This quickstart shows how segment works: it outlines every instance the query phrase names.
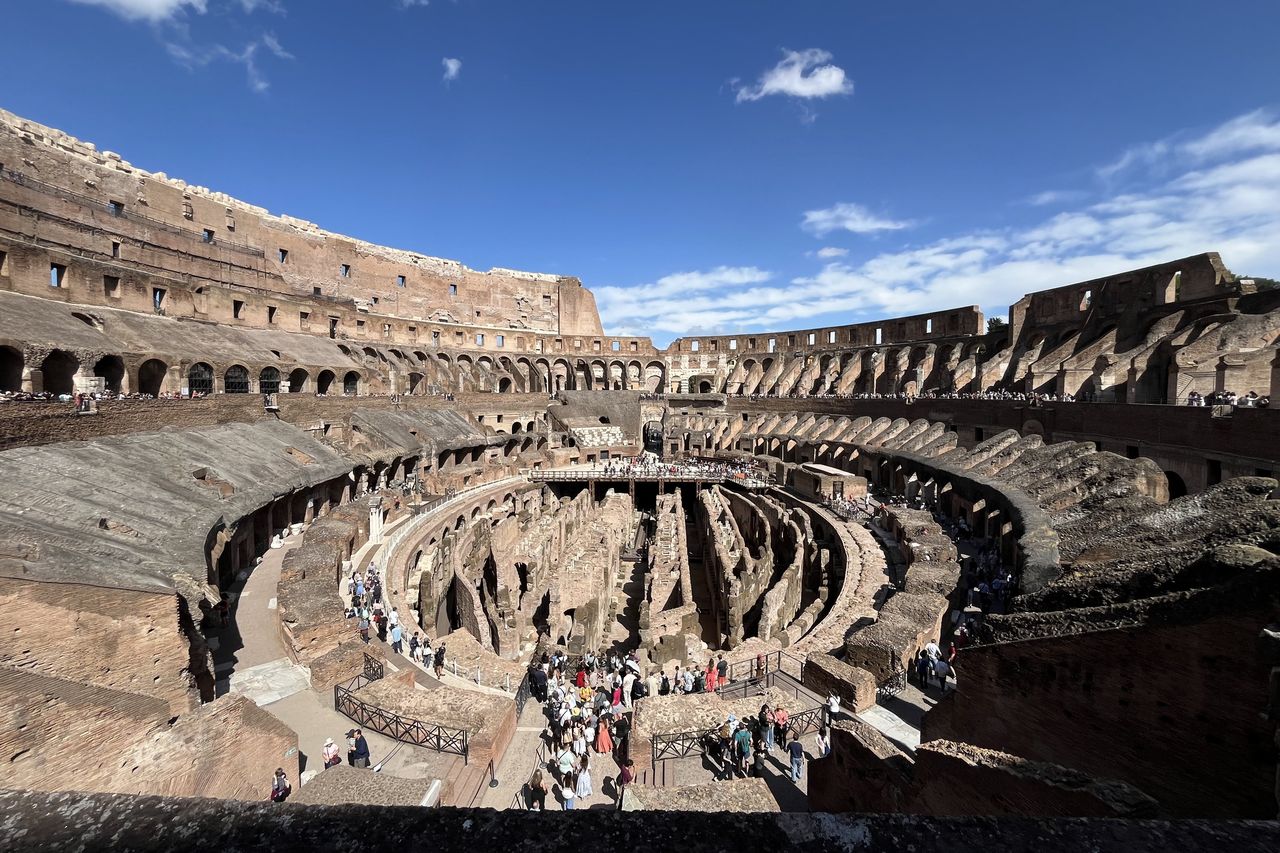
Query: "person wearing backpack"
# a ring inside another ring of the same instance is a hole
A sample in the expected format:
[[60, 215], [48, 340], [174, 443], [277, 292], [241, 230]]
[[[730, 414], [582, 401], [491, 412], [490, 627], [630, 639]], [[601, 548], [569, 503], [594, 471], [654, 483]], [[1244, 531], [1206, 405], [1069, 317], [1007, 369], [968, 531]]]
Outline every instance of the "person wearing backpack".
[[671, 692], [671, 682], [665, 671], [662, 674], [658, 691], [658, 695], [663, 696], [668, 696]]

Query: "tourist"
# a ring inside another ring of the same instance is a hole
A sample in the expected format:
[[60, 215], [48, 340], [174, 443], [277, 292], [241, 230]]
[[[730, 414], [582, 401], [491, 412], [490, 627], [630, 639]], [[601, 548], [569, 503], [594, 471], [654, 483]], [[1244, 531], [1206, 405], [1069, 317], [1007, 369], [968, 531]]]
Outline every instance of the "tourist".
[[766, 757], [767, 753], [763, 743], [757, 743], [754, 748], [752, 772], [756, 778], [764, 778], [766, 774]]
[[840, 712], [840, 697], [833, 692], [827, 697], [828, 716], [828, 720], [833, 723], [839, 718]]
[[634, 780], [634, 763], [630, 758], [623, 762], [620, 773], [615, 781], [615, 785], [617, 792], [617, 805], [620, 811], [622, 807], [623, 799], [626, 789]]
[[277, 768], [275, 772], [270, 795], [270, 800], [274, 802], [283, 802], [287, 799], [291, 792], [291, 785], [287, 777], [283, 768]]
[[421, 646], [419, 639], [419, 635], [417, 631], [415, 631], [409, 641], [410, 659], [416, 661], [421, 661], [419, 650]]
[[931, 663], [926, 653], [923, 649], [918, 652], [915, 664], [916, 675], [919, 685], [922, 690], [927, 688], [929, 679], [932, 669]]
[[763, 681], [766, 673], [766, 665], [764, 653], [758, 653], [756, 658], [755, 669], [755, 680], [758, 682]]
[[560, 786], [562, 803], [562, 809], [566, 811], [575, 809], [575, 781], [573, 772], [565, 773]]
[[717, 683], [717, 671], [714, 659], [709, 659], [706, 669], [703, 675], [706, 690], [713, 693], [716, 691]]
[[749, 729], [744, 724], [733, 734], [733, 740], [738, 768], [745, 777], [748, 770], [748, 765], [752, 751], [752, 737]]
[[433, 663], [435, 675], [437, 679], [441, 679], [444, 673], [446, 654], [446, 645], [442, 642], [439, 648], [435, 650]]
[[368, 768], [370, 765], [370, 752], [368, 744], [360, 729], [354, 729], [354, 735], [355, 757], [354, 766], [358, 768]]
[[788, 731], [789, 715], [784, 707], [780, 706], [774, 710], [776, 735], [779, 745], [785, 747]]
[[582, 755], [579, 762], [575, 787], [577, 800], [580, 804], [593, 795], [592, 778], [590, 773], [588, 756]]
[[803, 764], [805, 755], [803, 745], [799, 739], [799, 735], [793, 733], [790, 741], [787, 746], [787, 751], [790, 757], [791, 777], [793, 781], [797, 782], [801, 779], [803, 770]]
[[390, 628], [391, 648], [397, 654], [402, 654], [402, 630], [400, 625], [396, 624]]
[[528, 784], [529, 790], [528, 797], [530, 810], [545, 811], [545, 801], [548, 790], [544, 777], [542, 769], [538, 768], [534, 772]]
[[772, 750], [774, 746], [774, 728], [776, 721], [774, 713], [767, 703], [762, 706], [758, 716], [758, 727], [761, 732], [764, 746], [768, 750]]
[[348, 765], [354, 767], [356, 758], [356, 752], [355, 729], [346, 732], [347, 750], [347, 757]]
[[719, 657], [716, 667], [716, 681], [722, 688], [728, 681], [728, 674], [729, 666], [722, 652]]
[[820, 727], [817, 738], [817, 749], [818, 757], [825, 757], [829, 755], [831, 751], [831, 743], [829, 734], [826, 727]]
[[358, 629], [361, 637], [364, 643], [368, 644], [370, 640], [370, 626], [369, 619], [362, 613], [358, 622]]
[[341, 763], [339, 749], [331, 738], [327, 738], [323, 748], [323, 764], [325, 769], [327, 769]]
[[572, 772], [577, 760], [571, 745], [564, 745], [561, 749], [557, 757], [557, 767], [561, 780], [565, 780]]
[[607, 714], [601, 716], [597, 729], [597, 733], [594, 746], [596, 753], [609, 754], [613, 752], [614, 746], [613, 740], [610, 734], [609, 715]]
[[933, 661], [933, 671], [938, 680], [940, 688], [945, 691], [946, 687], [947, 677], [951, 671], [950, 665], [940, 657]]
[[655, 672], [651, 670], [645, 682], [645, 696], [655, 696], [661, 694], [661, 685]]

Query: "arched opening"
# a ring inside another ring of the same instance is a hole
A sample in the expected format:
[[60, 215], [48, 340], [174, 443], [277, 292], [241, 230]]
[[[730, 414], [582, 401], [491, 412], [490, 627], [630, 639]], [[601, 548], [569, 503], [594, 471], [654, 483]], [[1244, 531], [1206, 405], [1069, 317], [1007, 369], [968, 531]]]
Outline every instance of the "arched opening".
[[138, 384], [136, 391], [141, 394], [158, 397], [164, 389], [164, 384], [168, 371], [168, 365], [157, 359], [149, 359], [140, 366], [138, 372]]
[[300, 368], [296, 368], [289, 374], [289, 386], [288, 391], [291, 393], [299, 393], [305, 391], [308, 378], [308, 372], [304, 369]]
[[424, 378], [423, 374], [414, 372], [408, 375], [408, 394], [415, 394], [420, 393], [420, 388]]
[[350, 396], [354, 396], [358, 394], [359, 380], [359, 374], [354, 371], [348, 371], [343, 378], [343, 394]]
[[104, 379], [105, 390], [119, 394], [122, 389], [122, 382], [125, 372], [123, 360], [119, 356], [113, 355], [107, 355], [98, 360], [94, 367], [94, 376]]
[[211, 366], [206, 363], [199, 362], [192, 365], [187, 372], [188, 390], [191, 395], [213, 393], [213, 371]]
[[317, 376], [316, 387], [316, 393], [321, 394], [328, 394], [335, 379], [337, 375], [331, 370], [324, 370]]
[[225, 393], [248, 393], [249, 389], [249, 376], [248, 371], [245, 367], [238, 365], [234, 365], [228, 368], [224, 376], [224, 389]]
[[22, 390], [22, 379], [24, 360], [22, 353], [13, 347], [3, 346], [0, 349], [0, 391], [9, 391], [16, 392]]
[[53, 350], [42, 362], [41, 369], [43, 377], [43, 391], [55, 394], [74, 394], [74, 377], [80, 366], [78, 359], [69, 353], [61, 350]]
[[499, 393], [509, 393], [512, 389], [512, 380], [504, 377], [500, 379], [498, 389]]
[[699, 381], [699, 393], [708, 394], [712, 392], [712, 385], [710, 381], [706, 380]]
[[1188, 489], [1184, 480], [1178, 473], [1170, 471], [1165, 471], [1169, 489], [1169, 499], [1172, 500], [1188, 495]]
[[275, 394], [279, 392], [280, 384], [280, 373], [277, 368], [269, 366], [265, 368], [260, 372], [259, 383], [259, 391], [264, 394]]

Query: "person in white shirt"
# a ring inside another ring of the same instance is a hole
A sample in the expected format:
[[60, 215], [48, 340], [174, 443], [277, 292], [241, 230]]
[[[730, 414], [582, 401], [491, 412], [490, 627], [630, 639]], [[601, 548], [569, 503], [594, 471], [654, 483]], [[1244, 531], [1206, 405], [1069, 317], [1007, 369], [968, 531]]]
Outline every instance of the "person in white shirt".
[[827, 701], [830, 722], [834, 722], [839, 718], [840, 710], [840, 698], [833, 693], [828, 696]]

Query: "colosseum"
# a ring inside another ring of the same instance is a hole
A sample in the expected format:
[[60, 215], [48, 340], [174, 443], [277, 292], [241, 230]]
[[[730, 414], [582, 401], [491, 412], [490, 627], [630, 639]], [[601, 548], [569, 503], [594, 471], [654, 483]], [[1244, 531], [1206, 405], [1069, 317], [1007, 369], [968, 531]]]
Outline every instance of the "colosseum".
[[279, 849], [409, 835], [524, 849], [534, 839], [582, 843], [526, 812], [576, 799], [598, 840], [648, 837], [696, 851], [745, 828], [771, 849], [1276, 849], [1280, 694], [1280, 415], [1266, 404], [1280, 384], [1280, 292], [1239, 277], [1211, 250], [1086, 282], [1041, 281], [990, 328], [976, 306], [852, 325], [673, 340], [605, 335], [592, 293], [577, 278], [489, 269], [359, 241], [165, 175], [31, 121], [0, 112], [0, 671], [5, 831], [42, 847], [148, 847], [174, 819], [208, 843], [236, 849], [293, 815]]

